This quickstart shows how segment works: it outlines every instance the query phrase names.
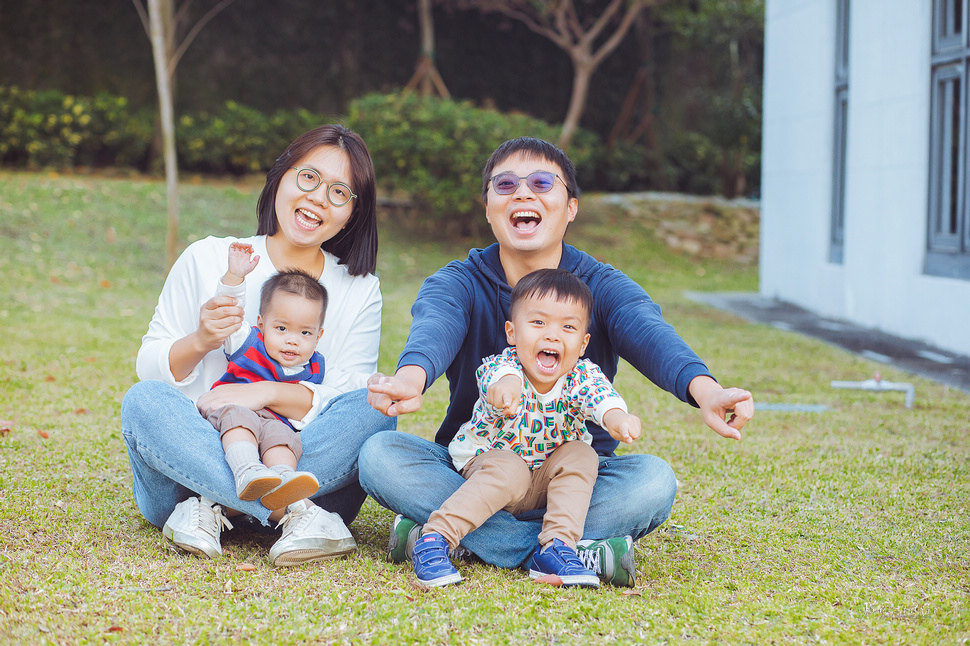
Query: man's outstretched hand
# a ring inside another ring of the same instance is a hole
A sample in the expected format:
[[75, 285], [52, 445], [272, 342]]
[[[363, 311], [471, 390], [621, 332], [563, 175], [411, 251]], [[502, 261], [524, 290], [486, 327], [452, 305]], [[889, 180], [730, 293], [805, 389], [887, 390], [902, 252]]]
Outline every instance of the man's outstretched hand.
[[415, 412], [420, 409], [426, 377], [424, 370], [417, 366], [403, 366], [392, 377], [377, 372], [368, 379], [368, 401], [373, 408], [386, 415], [392, 417]]
[[705, 423], [721, 436], [738, 440], [742, 439], [740, 431], [754, 416], [754, 402], [752, 394], [748, 391], [740, 388], [724, 388], [710, 377], [700, 376], [691, 381], [689, 391], [699, 406]]

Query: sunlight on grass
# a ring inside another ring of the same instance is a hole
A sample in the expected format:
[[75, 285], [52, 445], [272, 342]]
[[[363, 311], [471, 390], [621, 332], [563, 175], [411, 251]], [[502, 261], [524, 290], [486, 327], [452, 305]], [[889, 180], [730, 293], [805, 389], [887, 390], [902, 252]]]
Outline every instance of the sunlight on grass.
[[[970, 640], [970, 450], [970, 395], [879, 365], [886, 379], [914, 382], [918, 396], [911, 411], [894, 395], [830, 389], [829, 380], [867, 378], [876, 365], [817, 341], [750, 323], [688, 301], [682, 291], [757, 291], [757, 267], [694, 260], [670, 253], [642, 223], [623, 221], [616, 213], [583, 210], [567, 238], [641, 282], [724, 384], [749, 387], [760, 401], [825, 404], [826, 413], [759, 412], [739, 444], [721, 439], [704, 427], [698, 414], [623, 364], [616, 385], [644, 421], [644, 438], [624, 451], [651, 452], [671, 462], [680, 487], [670, 522], [638, 544], [636, 589], [559, 590], [531, 583], [523, 572], [461, 563], [464, 585], [430, 592], [416, 587], [410, 568], [385, 562], [382, 554], [392, 515], [369, 500], [352, 528], [362, 549], [354, 558], [284, 570], [273, 569], [266, 555], [275, 535], [241, 527], [224, 535], [225, 557], [209, 562], [179, 552], [140, 517], [130, 493], [131, 477], [118, 425], [120, 400], [134, 380], [134, 358], [164, 280], [165, 186], [157, 181], [0, 172], [0, 327], [6, 335], [0, 354], [0, 460], [0, 643], [162, 642], [511, 643], [960, 643]], [[412, 240], [384, 221], [379, 264], [385, 305], [380, 370], [392, 372], [408, 331], [409, 309], [423, 278], [450, 260], [464, 258], [469, 245]], [[183, 185], [180, 235], [184, 244], [207, 235], [251, 235], [259, 183]], [[401, 421], [401, 430], [432, 438], [448, 398], [443, 379], [427, 393], [424, 410]]]

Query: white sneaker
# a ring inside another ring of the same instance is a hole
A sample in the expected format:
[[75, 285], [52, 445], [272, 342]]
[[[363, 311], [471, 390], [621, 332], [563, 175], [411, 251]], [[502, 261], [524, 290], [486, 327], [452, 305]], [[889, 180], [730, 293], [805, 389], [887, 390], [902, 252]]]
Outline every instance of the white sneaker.
[[273, 546], [270, 551], [270, 558], [274, 566], [292, 566], [314, 561], [334, 558], [351, 553], [357, 549], [357, 545], [352, 535], [338, 515], [301, 500], [288, 506], [287, 512], [278, 525], [283, 527], [283, 535]]
[[224, 515], [220, 505], [204, 497], [198, 498], [192, 497], [178, 504], [163, 526], [163, 535], [181, 548], [193, 554], [213, 558], [222, 555], [220, 536], [222, 528], [231, 529], [232, 525]]
[[279, 474], [260, 463], [255, 463], [235, 474], [236, 494], [239, 499], [245, 501], [257, 500], [280, 485], [283, 481]]
[[285, 509], [290, 504], [315, 496], [320, 486], [318, 481], [312, 473], [289, 470], [280, 474], [281, 482], [278, 486], [263, 495], [260, 501], [263, 506], [271, 510]]

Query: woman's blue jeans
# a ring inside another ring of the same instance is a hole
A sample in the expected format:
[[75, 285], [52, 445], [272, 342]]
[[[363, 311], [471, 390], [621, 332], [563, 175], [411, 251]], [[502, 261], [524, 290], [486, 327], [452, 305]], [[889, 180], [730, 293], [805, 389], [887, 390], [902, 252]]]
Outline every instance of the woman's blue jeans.
[[[136, 503], [143, 516], [155, 526], [162, 527], [177, 504], [191, 496], [202, 495], [224, 506], [252, 516], [267, 526], [270, 512], [257, 501], [241, 501], [237, 498], [233, 475], [226, 462], [219, 434], [200, 413], [192, 401], [174, 388], [160, 381], [143, 381], [135, 384], [126, 394], [121, 407], [121, 426], [133, 474], [133, 490]], [[355, 518], [366, 496], [358, 481], [358, 455], [363, 442], [375, 433], [396, 429], [396, 420], [376, 411], [368, 404], [366, 388], [335, 397], [318, 417], [301, 431], [303, 453], [297, 469], [313, 473], [321, 483], [318, 494], [310, 499], [326, 510], [339, 514], [347, 525]]]
[[[421, 524], [465, 481], [453, 467], [447, 447], [410, 434], [395, 431], [375, 434], [363, 443], [358, 459], [360, 482], [366, 492], [382, 505]], [[599, 539], [629, 535], [638, 540], [667, 520], [672, 507], [677, 485], [673, 470], [664, 460], [653, 456], [633, 454], [600, 459], [600, 464], [584, 529], [583, 539]], [[460, 543], [486, 562], [504, 568], [516, 568], [531, 556], [538, 544], [544, 508], [515, 516], [505, 511], [499, 511], [477, 529], [468, 534]]]

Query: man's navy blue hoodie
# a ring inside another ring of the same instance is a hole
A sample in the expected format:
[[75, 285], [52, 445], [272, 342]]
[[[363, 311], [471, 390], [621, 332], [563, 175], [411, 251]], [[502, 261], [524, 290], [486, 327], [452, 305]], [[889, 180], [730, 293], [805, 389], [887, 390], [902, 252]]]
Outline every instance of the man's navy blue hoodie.
[[[426, 389], [443, 373], [447, 375], [451, 393], [448, 410], [435, 438], [437, 443], [447, 446], [462, 424], [470, 419], [477, 396], [476, 371], [484, 358], [508, 348], [505, 326], [509, 313], [511, 291], [499, 258], [499, 246], [496, 242], [484, 250], [472, 249], [465, 261], [453, 261], [425, 280], [412, 307], [412, 325], [397, 366], [418, 365], [427, 373]], [[662, 317], [660, 309], [639, 285], [616, 269], [565, 243], [559, 267], [578, 275], [591, 289], [594, 299], [594, 309], [589, 330], [590, 338], [584, 357], [596, 363], [611, 381], [615, 378], [620, 356], [659, 387], [696, 406], [688, 391], [689, 381], [700, 375], [711, 376], [708, 368]], [[611, 455], [619, 443], [604, 430], [589, 422], [594, 447], [599, 455]]]

